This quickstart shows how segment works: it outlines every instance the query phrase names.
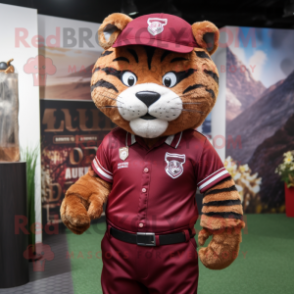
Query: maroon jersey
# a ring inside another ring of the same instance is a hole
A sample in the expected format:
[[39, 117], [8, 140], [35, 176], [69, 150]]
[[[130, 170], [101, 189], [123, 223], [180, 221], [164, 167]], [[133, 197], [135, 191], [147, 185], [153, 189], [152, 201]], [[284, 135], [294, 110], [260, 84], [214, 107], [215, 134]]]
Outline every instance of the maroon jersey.
[[99, 177], [112, 184], [112, 189], [109, 195], [106, 211], [107, 220], [110, 225], [122, 230], [132, 232], [146, 232], [165, 233], [187, 229], [193, 229], [198, 216], [198, 212], [195, 200], [195, 193], [198, 185], [201, 194], [225, 178], [230, 176], [216, 152], [206, 137], [194, 130], [187, 130], [172, 136], [162, 137], [150, 150], [142, 138], [128, 133], [122, 129], [116, 128], [106, 136], [98, 149], [97, 154], [92, 163], [92, 167]]

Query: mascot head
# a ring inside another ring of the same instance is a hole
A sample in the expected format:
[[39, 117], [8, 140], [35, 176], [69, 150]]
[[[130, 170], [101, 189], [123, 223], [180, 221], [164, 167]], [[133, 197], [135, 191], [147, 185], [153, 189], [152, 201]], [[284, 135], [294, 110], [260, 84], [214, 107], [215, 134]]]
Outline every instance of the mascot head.
[[133, 20], [129, 17], [123, 14], [116, 13], [109, 16], [104, 20], [98, 31], [99, 43], [105, 50], [97, 61], [93, 69], [91, 84], [91, 92], [92, 98], [97, 107], [117, 125], [129, 132], [145, 138], [153, 138], [175, 134], [186, 129], [199, 127], [215, 104], [218, 93], [218, 73], [215, 65], [210, 56], [217, 48], [219, 32], [216, 26], [207, 21], [194, 23], [192, 26], [182, 19], [173, 15], [163, 14], [152, 14], [139, 17]]

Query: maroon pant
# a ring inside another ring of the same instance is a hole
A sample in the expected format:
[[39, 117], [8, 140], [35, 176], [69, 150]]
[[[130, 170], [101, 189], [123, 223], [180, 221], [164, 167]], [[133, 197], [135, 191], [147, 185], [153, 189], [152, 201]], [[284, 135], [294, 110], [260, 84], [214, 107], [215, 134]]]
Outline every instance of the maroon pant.
[[102, 249], [103, 267], [101, 281], [103, 292], [105, 294], [121, 294], [130, 293], [139, 294], [143, 293], [156, 294], [192, 294], [197, 293], [198, 277], [198, 258], [195, 239], [191, 238], [188, 242], [183, 243], [153, 247], [139, 246], [135, 244], [126, 243], [116, 239], [110, 235], [108, 228], [101, 245]]

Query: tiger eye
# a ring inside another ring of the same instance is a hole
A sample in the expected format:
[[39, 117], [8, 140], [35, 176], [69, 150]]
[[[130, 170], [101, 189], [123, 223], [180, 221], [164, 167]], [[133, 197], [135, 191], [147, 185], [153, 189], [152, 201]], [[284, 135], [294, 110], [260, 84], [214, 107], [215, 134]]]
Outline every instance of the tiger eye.
[[128, 79], [128, 84], [129, 86], [133, 86], [135, 81], [134, 77], [132, 76], [131, 75]]
[[171, 84], [171, 78], [168, 77], [164, 79], [164, 82], [165, 86], [169, 87]]

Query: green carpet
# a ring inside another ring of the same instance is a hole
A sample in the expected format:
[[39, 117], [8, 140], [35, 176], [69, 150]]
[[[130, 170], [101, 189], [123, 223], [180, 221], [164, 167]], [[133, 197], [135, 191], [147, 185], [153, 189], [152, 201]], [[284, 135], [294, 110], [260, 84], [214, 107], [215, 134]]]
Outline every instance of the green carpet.
[[[235, 262], [225, 270], [217, 271], [208, 270], [199, 262], [199, 269], [200, 273], [198, 290], [198, 294], [208, 294], [212, 293], [223, 294], [233, 293], [236, 294], [277, 294], [281, 293], [286, 294], [290, 294], [294, 293], [294, 218], [288, 218], [283, 214], [257, 214], [253, 215], [247, 215], [247, 227], [243, 233], [243, 239], [239, 255]], [[68, 232], [67, 236], [69, 251], [73, 255], [68, 257], [71, 259], [72, 276], [74, 289], [76, 294], [102, 293], [100, 283], [100, 279], [102, 267], [100, 244], [106, 227], [105, 224], [95, 224], [85, 233], [79, 236]], [[196, 230], [199, 231], [200, 227], [196, 224]]]

